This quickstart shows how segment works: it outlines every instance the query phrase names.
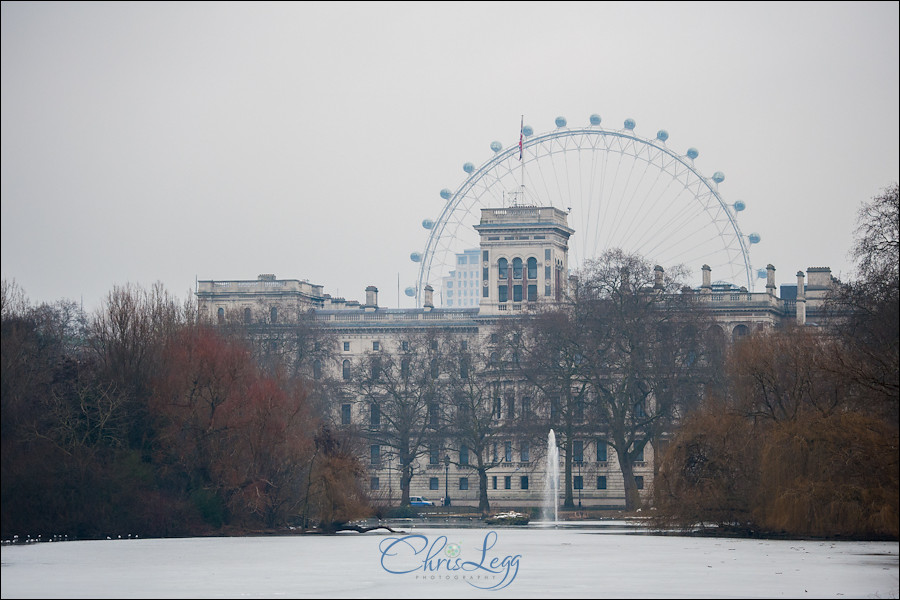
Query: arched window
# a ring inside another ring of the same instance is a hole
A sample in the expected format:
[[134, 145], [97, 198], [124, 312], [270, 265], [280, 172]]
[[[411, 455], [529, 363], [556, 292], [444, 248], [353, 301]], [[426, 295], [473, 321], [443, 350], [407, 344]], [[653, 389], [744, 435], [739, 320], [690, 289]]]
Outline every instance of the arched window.
[[498, 277], [500, 281], [508, 279], [508, 261], [504, 258], [500, 258], [498, 262]]
[[244, 323], [248, 324], [251, 323], [252, 318], [251, 309], [248, 307], [244, 309]]
[[277, 323], [278, 320], [277, 307], [271, 307], [270, 310], [270, 322], [273, 323]]
[[342, 364], [342, 376], [343, 380], [350, 380], [351, 376], [350, 361], [345, 359]]
[[740, 324], [733, 329], [732, 338], [734, 342], [741, 338], [749, 334], [750, 330], [747, 326], [748, 325]]
[[523, 274], [523, 263], [521, 258], [517, 257], [512, 260], [513, 272], [513, 279], [521, 279]]
[[537, 279], [537, 261], [535, 257], [530, 257], [527, 261], [527, 277], [529, 280], [533, 280]]
[[217, 312], [217, 319], [219, 324], [224, 324], [225, 314], [224, 308], [220, 307]]

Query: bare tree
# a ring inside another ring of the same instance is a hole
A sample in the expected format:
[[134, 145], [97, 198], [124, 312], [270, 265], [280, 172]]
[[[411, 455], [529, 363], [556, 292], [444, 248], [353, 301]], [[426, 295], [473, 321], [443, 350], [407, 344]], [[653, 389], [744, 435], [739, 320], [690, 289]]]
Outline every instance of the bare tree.
[[[369, 352], [353, 366], [355, 373], [351, 378], [350, 393], [358, 393], [364, 405], [364, 412], [371, 415], [365, 432], [372, 443], [383, 447], [398, 459], [401, 489], [401, 505], [409, 505], [409, 489], [418, 458], [426, 454], [430, 442], [434, 442], [441, 425], [441, 404], [438, 385], [442, 358], [439, 339], [435, 333], [423, 334], [410, 333], [399, 337], [394, 348], [385, 347]], [[382, 459], [380, 453], [373, 461]]]
[[564, 507], [574, 507], [573, 476], [573, 464], [575, 460], [574, 442], [596, 427], [588, 422], [588, 385], [582, 374], [584, 345], [584, 329], [571, 305], [567, 304], [504, 321], [502, 327], [502, 337], [507, 346], [508, 359], [522, 379], [537, 390], [535, 406], [540, 416], [544, 436], [552, 427], [557, 445], [563, 451], [564, 469]]
[[697, 404], [710, 374], [710, 361], [715, 358], [706, 345], [711, 320], [692, 294], [682, 294], [681, 269], [675, 268], [669, 276], [637, 256], [614, 250], [587, 264], [576, 279], [568, 302], [520, 321], [522, 330], [511, 332], [521, 374], [540, 388], [549, 404], [549, 421], [565, 451], [565, 506], [573, 506], [572, 481], [573, 440], [588, 433], [606, 432], [605, 442], [615, 449], [624, 480], [627, 509], [632, 510], [639, 506], [640, 498], [633, 470], [648, 443], [656, 443], [672, 426], [674, 419], [687, 407]]
[[485, 515], [491, 510], [488, 495], [488, 472], [504, 463], [506, 457], [497, 452], [497, 444], [507, 442], [509, 437], [516, 437], [520, 444], [530, 444], [535, 422], [531, 407], [523, 405], [520, 397], [518, 414], [514, 410], [515, 392], [519, 390], [517, 369], [510, 370], [508, 361], [500, 359], [496, 346], [485, 342], [484, 338], [474, 337], [448, 340], [445, 361], [446, 369], [440, 387], [449, 405], [447, 416], [449, 445], [454, 447], [459, 458], [454, 462], [460, 470], [472, 470], [477, 474], [479, 483], [479, 511]]
[[857, 262], [857, 275], [852, 281], [838, 285], [827, 304], [836, 331], [842, 343], [834, 348], [832, 366], [838, 373], [865, 389], [871, 410], [880, 412], [889, 419], [897, 421], [900, 404], [900, 236], [898, 232], [900, 216], [900, 190], [896, 183], [860, 207], [855, 239], [851, 254]]

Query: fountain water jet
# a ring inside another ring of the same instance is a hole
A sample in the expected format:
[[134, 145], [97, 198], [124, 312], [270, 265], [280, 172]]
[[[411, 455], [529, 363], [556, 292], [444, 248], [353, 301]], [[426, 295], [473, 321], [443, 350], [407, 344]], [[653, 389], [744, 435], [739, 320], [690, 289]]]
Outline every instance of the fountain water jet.
[[545, 471], [543, 507], [544, 517], [544, 522], [546, 523], [552, 520], [554, 524], [558, 522], [558, 493], [559, 471], [559, 451], [556, 442], [556, 438], [554, 430], [550, 429], [548, 436], [548, 440]]

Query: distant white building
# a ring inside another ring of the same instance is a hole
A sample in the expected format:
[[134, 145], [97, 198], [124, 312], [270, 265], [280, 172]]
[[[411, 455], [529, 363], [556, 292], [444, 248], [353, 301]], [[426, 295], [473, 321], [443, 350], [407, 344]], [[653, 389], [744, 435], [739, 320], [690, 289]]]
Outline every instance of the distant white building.
[[456, 254], [456, 269], [450, 272], [448, 276], [442, 278], [442, 288], [441, 306], [452, 308], [470, 308], [479, 306], [481, 283], [480, 248], [475, 248]]

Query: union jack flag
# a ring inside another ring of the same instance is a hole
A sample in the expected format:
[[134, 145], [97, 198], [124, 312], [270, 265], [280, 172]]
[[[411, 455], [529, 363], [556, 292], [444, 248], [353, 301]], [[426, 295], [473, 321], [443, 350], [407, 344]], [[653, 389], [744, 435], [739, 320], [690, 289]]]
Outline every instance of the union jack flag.
[[520, 127], [519, 153], [519, 160], [521, 161], [523, 158], [523, 149], [524, 127], [524, 116], [522, 116]]

